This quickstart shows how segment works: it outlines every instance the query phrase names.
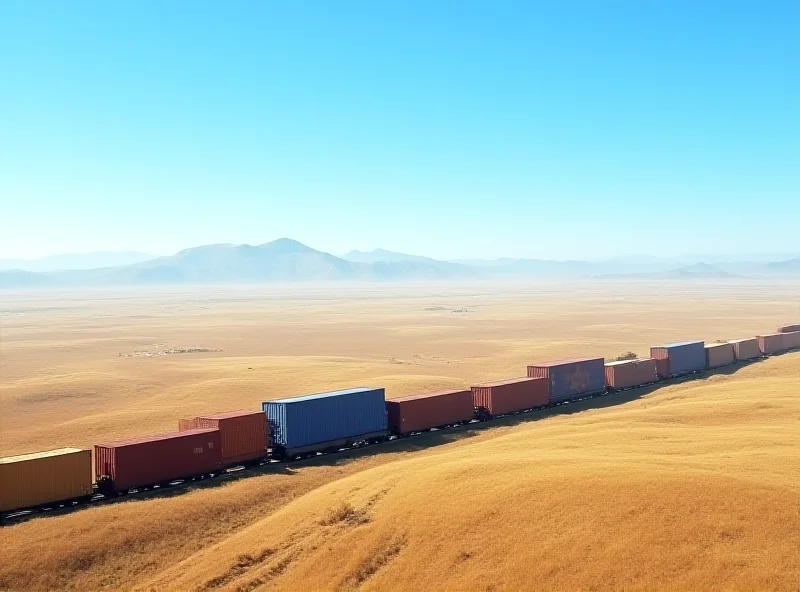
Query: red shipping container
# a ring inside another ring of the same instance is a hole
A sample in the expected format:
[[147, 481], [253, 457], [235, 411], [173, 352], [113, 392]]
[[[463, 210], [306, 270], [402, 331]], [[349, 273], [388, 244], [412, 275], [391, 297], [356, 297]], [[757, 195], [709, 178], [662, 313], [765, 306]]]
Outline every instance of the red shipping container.
[[658, 378], [657, 365], [656, 359], [648, 358], [626, 360], [610, 362], [605, 364], [605, 373], [606, 385], [610, 388], [616, 390], [640, 386], [656, 382]]
[[666, 379], [671, 378], [671, 373], [670, 371], [669, 358], [657, 358], [656, 361], [657, 376], [662, 379]]
[[781, 327], [776, 330], [777, 333], [785, 333], [800, 332], [800, 324], [792, 324], [794, 325], [789, 325]]
[[733, 346], [734, 354], [736, 360], [747, 360], [757, 358], [762, 355], [756, 338], [732, 340], [728, 342]]
[[791, 349], [800, 348], [800, 331], [796, 331], [794, 332], [783, 332], [783, 348], [787, 350]]
[[198, 428], [218, 428], [220, 432], [222, 461], [226, 465], [260, 459], [266, 456], [267, 450], [268, 434], [266, 414], [262, 411], [247, 410], [212, 414], [198, 416], [195, 421]]
[[222, 466], [220, 431], [216, 429], [196, 429], [186, 431], [150, 436], [95, 445], [95, 475], [97, 480], [109, 479], [115, 490], [122, 491], [210, 473], [220, 470]]
[[486, 413], [493, 416], [520, 411], [549, 404], [548, 380], [544, 378], [523, 377], [509, 380], [481, 384], [472, 387], [473, 407], [484, 409]]
[[413, 395], [387, 400], [386, 405], [388, 416], [388, 424], [391, 431], [398, 434], [404, 434], [471, 420], [474, 416], [473, 397], [471, 390], [449, 390], [430, 393]]
[[779, 333], [760, 336], [757, 337], [759, 348], [763, 355], [768, 355], [778, 353], [784, 350], [784, 334]]
[[715, 368], [731, 364], [735, 361], [733, 345], [729, 343], [714, 343], [705, 345], [706, 361], [707, 368]]

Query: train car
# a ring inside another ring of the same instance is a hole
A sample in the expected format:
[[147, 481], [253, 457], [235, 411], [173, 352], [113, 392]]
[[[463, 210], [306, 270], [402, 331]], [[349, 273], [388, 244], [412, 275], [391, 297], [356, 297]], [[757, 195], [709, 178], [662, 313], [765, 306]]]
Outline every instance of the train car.
[[758, 344], [762, 355], [770, 355], [779, 353], [784, 351], [784, 333], [775, 333], [773, 334], [761, 335], [757, 336]]
[[222, 470], [222, 447], [219, 429], [203, 428], [123, 440], [95, 445], [95, 475], [100, 491], [119, 493], [178, 480], [202, 476]]
[[738, 361], [743, 361], [758, 358], [762, 355], [759, 347], [757, 338], [753, 337], [753, 338], [730, 340], [729, 342], [733, 348], [735, 359]]
[[658, 374], [659, 378], [666, 379], [705, 370], [706, 366], [705, 345], [703, 341], [687, 341], [651, 347], [651, 357], [657, 361]]
[[266, 414], [262, 411], [245, 410], [202, 415], [190, 420], [179, 420], [179, 431], [200, 428], [214, 428], [220, 431], [222, 461], [225, 466], [234, 466], [238, 464], [246, 464], [263, 459], [267, 456], [268, 434]]
[[64, 503], [89, 497], [93, 492], [91, 451], [77, 448], [63, 448], [53, 450], [0, 458], [0, 512], [9, 512], [47, 504]]
[[787, 333], [800, 332], [800, 324], [793, 324], [791, 325], [787, 325], [777, 328], [776, 333]]
[[544, 378], [523, 377], [514, 379], [479, 384], [472, 387], [473, 405], [479, 417], [490, 417], [512, 413], [547, 405], [549, 401], [549, 382]]
[[603, 358], [578, 358], [544, 363], [528, 366], [528, 376], [535, 378], [547, 378], [549, 385], [549, 400], [551, 404], [601, 393], [605, 391], [605, 381], [604, 362]]
[[793, 332], [783, 332], [783, 346], [785, 350], [789, 350], [793, 349], [800, 348], [800, 331]]
[[388, 435], [387, 414], [385, 400], [385, 388], [355, 388], [262, 402], [262, 409], [266, 416], [269, 426], [271, 454], [278, 458], [335, 449]]
[[474, 415], [473, 396], [471, 390], [446, 390], [435, 392], [411, 395], [388, 400], [386, 402], [389, 430], [395, 434], [402, 435], [473, 420]]
[[728, 365], [734, 363], [735, 357], [734, 348], [732, 344], [726, 342], [724, 343], [705, 344], [706, 368], [716, 368]]
[[641, 358], [637, 359], [606, 362], [604, 366], [606, 386], [611, 390], [620, 390], [642, 386], [656, 382], [658, 378], [656, 359], [648, 358]]

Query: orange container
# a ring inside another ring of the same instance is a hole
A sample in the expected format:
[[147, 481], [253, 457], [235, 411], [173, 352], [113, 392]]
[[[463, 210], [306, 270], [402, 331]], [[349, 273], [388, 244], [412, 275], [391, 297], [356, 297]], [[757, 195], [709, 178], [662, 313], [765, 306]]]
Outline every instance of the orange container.
[[0, 511], [4, 512], [78, 498], [91, 495], [93, 491], [92, 482], [92, 462], [91, 451], [74, 448], [64, 448], [50, 451], [0, 458]]
[[190, 419], [178, 419], [178, 431], [185, 431], [190, 430], [197, 429], [198, 425], [197, 424], [197, 418]]

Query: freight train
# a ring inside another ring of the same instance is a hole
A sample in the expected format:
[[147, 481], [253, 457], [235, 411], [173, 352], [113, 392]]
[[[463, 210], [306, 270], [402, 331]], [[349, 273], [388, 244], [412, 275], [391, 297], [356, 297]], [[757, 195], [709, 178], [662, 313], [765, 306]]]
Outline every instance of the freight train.
[[87, 503], [113, 499], [126, 494], [160, 490], [214, 477], [240, 467], [288, 461], [401, 438], [446, 428], [565, 404], [626, 389], [637, 388], [731, 364], [800, 348], [800, 325], [786, 325], [772, 334], [708, 344], [698, 340], [651, 347], [649, 357], [606, 362], [601, 358], [581, 358], [529, 365], [526, 377], [475, 385], [470, 388], [411, 395], [387, 400], [384, 389], [362, 387], [262, 402], [262, 409], [202, 415], [178, 421], [178, 432], [95, 444], [93, 452], [74, 447], [0, 458], [0, 522], [7, 523], [53, 509], [69, 510]]

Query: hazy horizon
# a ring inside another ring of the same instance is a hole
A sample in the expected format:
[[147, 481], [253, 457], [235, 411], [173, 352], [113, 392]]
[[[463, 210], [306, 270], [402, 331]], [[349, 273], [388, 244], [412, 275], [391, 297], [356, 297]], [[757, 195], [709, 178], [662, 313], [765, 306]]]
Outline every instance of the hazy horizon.
[[[765, 261], [779, 261], [800, 256], [800, 250], [784, 252], [762, 251], [735, 252], [735, 251], [699, 253], [686, 252], [668, 255], [640, 252], [621, 253], [603, 257], [598, 257], [589, 255], [575, 258], [561, 258], [547, 259], [543, 257], [510, 257], [506, 256], [492, 257], [456, 257], [448, 259], [438, 259], [425, 253], [400, 252], [378, 247], [372, 249], [356, 248], [346, 252], [332, 252], [317, 248], [313, 244], [301, 243], [308, 247], [343, 259], [356, 253], [369, 254], [382, 251], [393, 254], [452, 262], [486, 261], [523, 259], [538, 260], [602, 262], [617, 260], [633, 260], [637, 259], [667, 262], [672, 261], [701, 261], [705, 259], [712, 261]], [[248, 243], [215, 243], [208, 245], [195, 245], [172, 252], [156, 253], [151, 250], [121, 251], [106, 250], [83, 252], [62, 252], [47, 254], [40, 257], [0, 257], [0, 263], [15, 262], [37, 263], [82, 258], [112, 257], [117, 256], [144, 261], [164, 257], [171, 257], [181, 252], [201, 247], [231, 245], [240, 247]], [[269, 243], [279, 239], [271, 239], [251, 246]]]

